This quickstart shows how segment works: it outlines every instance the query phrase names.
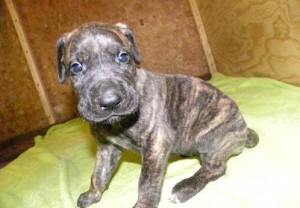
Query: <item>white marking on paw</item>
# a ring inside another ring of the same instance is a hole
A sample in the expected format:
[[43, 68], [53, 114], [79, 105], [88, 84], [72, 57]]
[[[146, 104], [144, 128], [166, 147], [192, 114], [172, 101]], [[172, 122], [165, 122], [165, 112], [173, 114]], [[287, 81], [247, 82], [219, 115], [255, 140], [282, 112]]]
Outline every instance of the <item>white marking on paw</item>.
[[175, 193], [173, 194], [169, 197], [169, 201], [171, 201], [173, 203], [180, 203], [182, 202], [178, 199], [176, 194]]

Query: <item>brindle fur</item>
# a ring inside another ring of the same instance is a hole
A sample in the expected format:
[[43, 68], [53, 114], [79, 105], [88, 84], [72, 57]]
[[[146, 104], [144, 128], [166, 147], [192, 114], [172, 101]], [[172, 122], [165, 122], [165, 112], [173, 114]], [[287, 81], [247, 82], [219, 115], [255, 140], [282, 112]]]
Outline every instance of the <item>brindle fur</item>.
[[[99, 141], [95, 169], [92, 177], [90, 189], [78, 198], [78, 207], [87, 207], [91, 204], [99, 201], [108, 184], [121, 156], [123, 149], [131, 149], [142, 153], [142, 168], [138, 190], [138, 200], [134, 208], [156, 208], [159, 203], [162, 185], [167, 162], [170, 154], [190, 156], [196, 155], [201, 157], [202, 166], [193, 176], [182, 181], [175, 185], [170, 198], [171, 202], [185, 202], [204, 188], [208, 182], [215, 180], [224, 174], [226, 169], [226, 162], [229, 157], [239, 154], [245, 146], [252, 147], [258, 143], [258, 135], [252, 130], [248, 129], [236, 103], [210, 84], [200, 79], [182, 75], [168, 75], [146, 71], [138, 67], [140, 63], [140, 56], [133, 32], [123, 24], [110, 25], [99, 23], [90, 23], [82, 26], [61, 38], [58, 43], [58, 59], [59, 77], [62, 84], [68, 76], [79, 98], [78, 108], [81, 115], [90, 122], [91, 131], [95, 138]], [[101, 100], [105, 99], [112, 94], [118, 96], [121, 102], [107, 108], [99, 104]], [[117, 58], [121, 50], [129, 53], [130, 59], [128, 63], [120, 63]], [[70, 72], [70, 65], [76, 61], [83, 65], [83, 71], [76, 73]]]

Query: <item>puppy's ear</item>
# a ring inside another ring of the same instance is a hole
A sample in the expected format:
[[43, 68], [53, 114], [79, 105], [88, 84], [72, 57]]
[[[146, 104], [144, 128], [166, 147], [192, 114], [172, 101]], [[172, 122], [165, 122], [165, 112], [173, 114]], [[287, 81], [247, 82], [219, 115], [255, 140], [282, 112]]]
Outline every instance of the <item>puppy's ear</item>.
[[132, 53], [134, 61], [136, 64], [140, 64], [141, 63], [141, 59], [137, 43], [136, 44], [135, 36], [132, 30], [128, 28], [126, 24], [120, 23], [118, 23], [114, 25], [117, 26], [118, 26], [123, 34], [126, 36], [129, 41], [131, 45]]
[[64, 35], [58, 40], [57, 45], [57, 63], [59, 78], [60, 83], [64, 83], [65, 80], [67, 76], [67, 73], [65, 65], [63, 60], [64, 58], [65, 49], [66, 35]]

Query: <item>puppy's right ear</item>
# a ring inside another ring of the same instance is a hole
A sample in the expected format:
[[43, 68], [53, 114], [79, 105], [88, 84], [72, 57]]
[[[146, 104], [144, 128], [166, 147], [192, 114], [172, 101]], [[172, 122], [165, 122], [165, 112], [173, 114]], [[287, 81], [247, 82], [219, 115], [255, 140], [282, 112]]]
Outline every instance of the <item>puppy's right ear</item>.
[[66, 68], [64, 62], [65, 45], [66, 39], [66, 35], [65, 35], [59, 39], [57, 43], [57, 63], [59, 78], [60, 83], [64, 83], [65, 80], [67, 76], [67, 73]]
[[136, 44], [135, 36], [132, 30], [128, 28], [126, 24], [122, 23], [118, 23], [114, 25], [118, 27], [121, 31], [126, 37], [130, 43], [132, 51], [133, 58], [135, 63], [138, 64], [142, 63], [141, 62], [141, 59], [137, 43]]

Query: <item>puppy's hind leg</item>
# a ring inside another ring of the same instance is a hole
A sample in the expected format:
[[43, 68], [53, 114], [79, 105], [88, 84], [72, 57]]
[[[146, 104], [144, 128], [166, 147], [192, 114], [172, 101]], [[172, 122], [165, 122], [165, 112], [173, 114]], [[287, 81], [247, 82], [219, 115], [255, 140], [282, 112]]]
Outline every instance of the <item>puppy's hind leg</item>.
[[188, 200], [194, 196], [199, 192], [211, 181], [213, 181], [217, 179], [225, 173], [226, 169], [226, 164], [224, 160], [207, 158], [205, 157], [201, 157], [203, 161], [202, 166], [192, 177], [183, 180], [175, 185], [172, 190], [171, 194], [170, 201], [174, 203], [180, 203], [184, 202]]

